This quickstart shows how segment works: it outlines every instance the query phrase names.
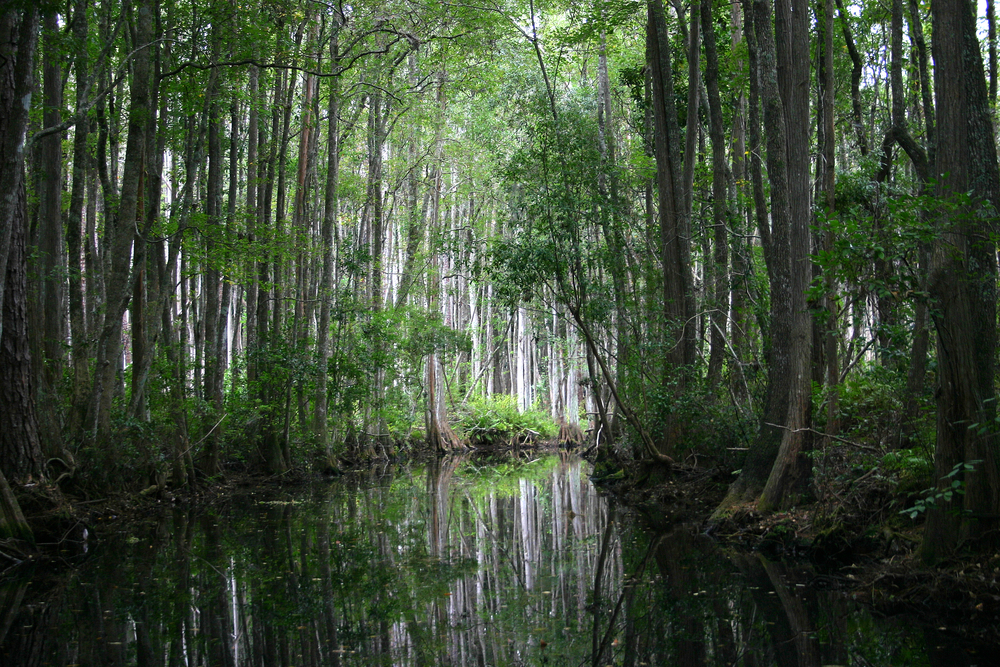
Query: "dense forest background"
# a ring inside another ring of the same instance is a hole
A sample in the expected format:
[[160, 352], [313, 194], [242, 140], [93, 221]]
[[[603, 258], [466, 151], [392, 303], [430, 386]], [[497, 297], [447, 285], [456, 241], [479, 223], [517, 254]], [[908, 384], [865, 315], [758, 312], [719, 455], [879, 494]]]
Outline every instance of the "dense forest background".
[[685, 459], [740, 468], [718, 517], [749, 501], [766, 512], [809, 498], [815, 451], [868, 447], [942, 481], [920, 507], [927, 517], [924, 557], [932, 562], [959, 544], [991, 549], [1000, 513], [1000, 467], [996, 453], [996, 213], [1000, 198], [995, 137], [997, 66], [994, 7], [961, 0], [672, 2], [515, 0], [509, 2], [128, 0], [7, 1], [0, 10], [0, 327], [0, 494], [6, 531], [29, 535], [11, 488], [40, 481], [82, 494], [100, 489], [195, 485], [235, 468], [282, 473], [307, 462], [322, 468], [394, 455], [420, 441], [444, 453], [465, 446], [548, 438], [595, 447], [598, 454], [668, 467]]

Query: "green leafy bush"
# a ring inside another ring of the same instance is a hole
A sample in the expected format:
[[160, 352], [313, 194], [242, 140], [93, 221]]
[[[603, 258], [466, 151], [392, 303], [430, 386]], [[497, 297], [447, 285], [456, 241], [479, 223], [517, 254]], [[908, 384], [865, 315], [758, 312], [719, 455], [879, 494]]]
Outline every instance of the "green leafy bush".
[[965, 489], [964, 474], [973, 472], [977, 464], [982, 463], [982, 460], [974, 460], [970, 461], [961, 461], [954, 466], [951, 471], [941, 478], [943, 485], [926, 489], [923, 496], [911, 507], [903, 510], [899, 513], [908, 515], [910, 519], [914, 519], [941, 504], [952, 501], [955, 495], [965, 495]]
[[898, 435], [900, 426], [899, 420], [903, 410], [902, 396], [904, 392], [905, 375], [879, 365], [872, 365], [864, 372], [853, 377], [840, 386], [840, 412], [843, 428], [856, 439], [860, 438], [878, 443], [892, 443]]
[[913, 493], [924, 488], [931, 483], [934, 470], [933, 460], [927, 452], [917, 449], [904, 449], [889, 452], [883, 457], [881, 463], [883, 468], [886, 472], [897, 476], [897, 493]]
[[458, 426], [473, 445], [492, 445], [554, 438], [558, 431], [556, 424], [545, 414], [540, 411], [532, 409], [522, 413], [518, 409], [516, 396], [508, 395], [494, 395], [489, 397], [473, 399], [459, 417]]

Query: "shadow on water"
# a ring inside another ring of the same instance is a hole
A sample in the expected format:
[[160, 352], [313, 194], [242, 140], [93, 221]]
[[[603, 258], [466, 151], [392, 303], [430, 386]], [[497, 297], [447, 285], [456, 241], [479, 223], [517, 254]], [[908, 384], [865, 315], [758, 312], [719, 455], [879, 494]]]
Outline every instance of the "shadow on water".
[[534, 460], [481, 464], [466, 458], [446, 458], [423, 467], [390, 468], [379, 474], [351, 476], [284, 496], [249, 494], [224, 508], [198, 513], [178, 509], [130, 532], [106, 538], [87, 562], [60, 576], [35, 575], [0, 583], [0, 664], [267, 667], [366, 665], [566, 665], [675, 666], [992, 665], [983, 648], [955, 646], [942, 634], [907, 620], [877, 619], [810, 572], [767, 561], [756, 554], [723, 551], [694, 527], [677, 526], [668, 533], [651, 534], [599, 496], [587, 478], [587, 463], [552, 455]]

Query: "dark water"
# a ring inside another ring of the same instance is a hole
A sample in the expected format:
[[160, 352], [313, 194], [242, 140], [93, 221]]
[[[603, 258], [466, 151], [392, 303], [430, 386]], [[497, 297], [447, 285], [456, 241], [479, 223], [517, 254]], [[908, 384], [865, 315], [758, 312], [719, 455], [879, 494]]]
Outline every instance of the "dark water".
[[278, 497], [252, 494], [226, 508], [196, 513], [176, 510], [150, 520], [147, 526], [102, 541], [74, 571], [0, 584], [0, 665], [84, 665], [301, 667], [351, 665], [597, 665], [646, 666], [986, 665], [989, 660], [973, 648], [958, 646], [912, 619], [878, 619], [829, 586], [831, 581], [747, 554], [726, 553], [692, 527], [680, 526], [654, 535], [611, 508], [588, 481], [586, 463], [554, 457], [488, 466], [457, 459], [426, 467], [383, 471], [379, 476], [350, 477]]

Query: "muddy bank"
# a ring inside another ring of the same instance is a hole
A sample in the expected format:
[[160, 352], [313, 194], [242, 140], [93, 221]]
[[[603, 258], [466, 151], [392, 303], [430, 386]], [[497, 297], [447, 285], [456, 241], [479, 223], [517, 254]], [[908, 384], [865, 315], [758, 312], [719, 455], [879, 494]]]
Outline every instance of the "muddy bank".
[[[731, 552], [757, 552], [770, 561], [805, 567], [812, 573], [803, 584], [823, 589], [836, 588], [885, 617], [903, 616], [943, 635], [975, 643], [995, 644], [1000, 636], [1000, 554], [981, 557], [960, 554], [932, 569], [923, 564], [915, 553], [922, 537], [922, 522], [908, 519], [900, 510], [911, 502], [911, 497], [898, 493], [892, 479], [850, 470], [824, 476], [823, 498], [795, 510], [764, 515], [749, 507], [739, 508], [722, 521], [710, 523], [708, 518], [725, 495], [732, 474], [727, 470], [677, 465], [669, 472], [636, 465], [600, 475], [595, 482], [655, 531], [666, 530], [678, 523], [693, 523]], [[994, 657], [1000, 661], [1000, 644]]]

